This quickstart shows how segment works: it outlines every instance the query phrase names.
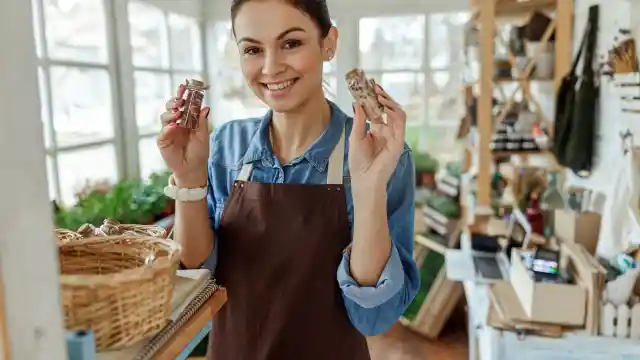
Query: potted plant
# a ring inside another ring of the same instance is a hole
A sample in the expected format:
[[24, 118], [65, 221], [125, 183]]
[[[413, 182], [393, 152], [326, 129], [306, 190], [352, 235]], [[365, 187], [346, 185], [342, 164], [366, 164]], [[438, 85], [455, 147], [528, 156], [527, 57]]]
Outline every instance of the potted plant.
[[426, 187], [433, 188], [435, 185], [435, 176], [438, 170], [439, 164], [437, 160], [432, 156], [430, 154], [425, 152], [426, 153], [414, 153], [414, 160], [416, 172], [416, 187]]
[[168, 180], [168, 174], [164, 173], [153, 174], [148, 181], [132, 180], [123, 180], [106, 189], [101, 183], [99, 187], [84, 189], [78, 196], [78, 203], [72, 207], [62, 207], [54, 203], [54, 222], [56, 227], [74, 230], [87, 222], [98, 227], [106, 217], [123, 223], [134, 224], [151, 224], [173, 213], [173, 203], [164, 194], [163, 190]]

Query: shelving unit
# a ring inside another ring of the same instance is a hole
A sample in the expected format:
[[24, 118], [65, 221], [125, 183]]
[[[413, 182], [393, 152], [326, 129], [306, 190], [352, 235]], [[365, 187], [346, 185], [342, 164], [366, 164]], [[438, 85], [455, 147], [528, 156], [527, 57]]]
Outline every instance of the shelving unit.
[[[493, 164], [496, 156], [520, 156], [525, 162], [528, 156], [545, 156], [550, 159], [553, 167], [556, 163], [551, 153], [545, 151], [527, 152], [510, 152], [506, 151], [494, 152], [490, 148], [494, 120], [493, 109], [494, 89], [500, 81], [514, 81], [518, 83], [518, 91], [537, 108], [538, 115], [542, 115], [540, 107], [530, 92], [531, 82], [537, 80], [531, 78], [532, 69], [536, 61], [536, 55], [527, 65], [522, 77], [511, 79], [495, 79], [494, 61], [496, 36], [501, 37], [500, 32], [496, 30], [498, 25], [525, 19], [537, 10], [548, 14], [553, 13], [554, 18], [549, 25], [541, 39], [541, 43], [547, 43], [553, 33], [555, 38], [554, 45], [554, 69], [553, 82], [556, 93], [563, 78], [570, 69], [572, 58], [573, 1], [563, 0], [530, 0], [526, 1], [506, 0], [484, 0], [471, 2], [474, 13], [473, 18], [479, 26], [479, 37], [480, 63], [476, 115], [478, 140], [476, 146], [466, 148], [466, 161], [476, 158], [475, 164], [468, 164], [470, 169], [474, 169], [476, 173], [477, 195], [475, 207], [471, 209], [474, 225], [481, 227], [485, 225], [491, 214], [491, 184]], [[514, 102], [515, 92], [509, 98], [504, 109], [497, 116], [498, 121], [504, 118]], [[506, 46], [508, 54], [510, 64], [515, 67], [515, 59]], [[550, 121], [541, 116], [542, 122], [549, 128]], [[551, 129], [548, 129], [549, 137], [553, 136]]]
[[[430, 339], [436, 339], [439, 335], [454, 309], [462, 297], [463, 290], [461, 284], [447, 279], [444, 258], [445, 252], [449, 249], [458, 247], [463, 222], [459, 218], [460, 214], [456, 211], [455, 215], [447, 205], [452, 204], [457, 207], [459, 195], [459, 180], [448, 174], [437, 179], [435, 188], [429, 195], [430, 199], [424, 204], [417, 204], [415, 218], [414, 252], [413, 257], [420, 271], [421, 281], [421, 288], [403, 316], [400, 320], [404, 326]], [[439, 199], [431, 198], [438, 195]]]

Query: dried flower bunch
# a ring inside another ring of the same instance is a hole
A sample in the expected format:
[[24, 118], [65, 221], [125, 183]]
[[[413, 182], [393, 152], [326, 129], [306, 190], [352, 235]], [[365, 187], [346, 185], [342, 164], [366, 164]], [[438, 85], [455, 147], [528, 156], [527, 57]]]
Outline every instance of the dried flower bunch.
[[638, 55], [635, 41], [631, 35], [630, 30], [624, 29], [619, 29], [619, 36], [613, 40], [618, 44], [608, 51], [603, 67], [604, 73], [608, 75], [617, 74], [628, 74], [640, 71]]
[[367, 79], [365, 72], [361, 69], [356, 68], [346, 73], [345, 78], [350, 92], [354, 99], [359, 100], [362, 104], [367, 118], [373, 123], [383, 124], [386, 123], [386, 119], [384, 115], [384, 107], [378, 102], [375, 90], [375, 81], [372, 79]]

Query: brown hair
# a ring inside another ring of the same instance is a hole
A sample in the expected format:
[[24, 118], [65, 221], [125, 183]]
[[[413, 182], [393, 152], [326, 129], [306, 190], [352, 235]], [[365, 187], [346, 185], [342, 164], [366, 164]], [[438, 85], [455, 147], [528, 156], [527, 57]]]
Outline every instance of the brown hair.
[[[305, 14], [317, 25], [320, 32], [321, 38], [325, 38], [328, 34], [332, 26], [332, 24], [326, 0], [284, 0], [290, 5]], [[241, 7], [246, 3], [253, 0], [233, 0], [230, 9], [232, 22], [236, 17]]]

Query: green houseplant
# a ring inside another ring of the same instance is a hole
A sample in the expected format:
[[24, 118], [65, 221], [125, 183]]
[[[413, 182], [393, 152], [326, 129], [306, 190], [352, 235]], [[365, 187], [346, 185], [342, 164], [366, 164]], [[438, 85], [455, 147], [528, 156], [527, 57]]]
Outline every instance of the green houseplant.
[[83, 224], [88, 223], [99, 226], [106, 217], [123, 223], [136, 224], [150, 224], [173, 213], [173, 202], [165, 196], [163, 190], [168, 181], [169, 173], [158, 173], [152, 175], [147, 181], [135, 180], [123, 180], [106, 189], [91, 189], [79, 195], [77, 204], [72, 207], [61, 207], [54, 203], [54, 222], [56, 227], [74, 230]]
[[435, 184], [435, 176], [437, 172], [439, 167], [439, 163], [437, 159], [427, 152], [423, 153], [415, 152], [414, 155], [414, 160], [416, 172], [416, 186], [433, 187]]

